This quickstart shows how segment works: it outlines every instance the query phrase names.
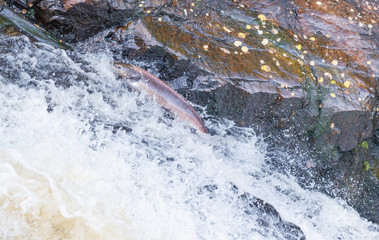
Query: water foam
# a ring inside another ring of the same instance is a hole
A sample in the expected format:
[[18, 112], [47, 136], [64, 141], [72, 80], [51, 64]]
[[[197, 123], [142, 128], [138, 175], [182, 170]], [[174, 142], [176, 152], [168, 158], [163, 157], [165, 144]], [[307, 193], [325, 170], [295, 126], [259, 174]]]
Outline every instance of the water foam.
[[284, 239], [283, 234], [274, 229], [264, 229], [258, 221], [258, 217], [247, 213], [240, 196], [245, 192], [258, 197], [274, 206], [284, 220], [299, 225], [308, 239], [375, 239], [379, 236], [377, 227], [363, 219], [342, 201], [300, 188], [295, 179], [265, 169], [265, 147], [251, 129], [234, 127], [230, 121], [206, 121], [206, 125], [215, 132], [214, 136], [193, 134], [186, 124], [165, 117], [165, 112], [158, 106], [144, 97], [127, 91], [121, 81], [117, 80], [111, 69], [111, 59], [105, 54], [79, 56], [42, 45], [37, 48], [22, 38], [12, 38], [13, 49], [0, 49], [3, 53], [0, 58], [5, 67], [0, 73], [0, 211], [0, 237], [10, 239]]

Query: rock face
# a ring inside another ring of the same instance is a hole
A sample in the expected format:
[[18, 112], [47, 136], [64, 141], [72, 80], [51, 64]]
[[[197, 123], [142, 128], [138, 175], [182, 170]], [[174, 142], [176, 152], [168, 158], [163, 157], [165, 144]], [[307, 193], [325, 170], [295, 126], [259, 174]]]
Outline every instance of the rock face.
[[[269, 134], [275, 130], [290, 132], [292, 136], [307, 136], [307, 143], [329, 158], [316, 166], [320, 167], [319, 177], [330, 179], [337, 178], [336, 163], [345, 168], [339, 189], [343, 198], [343, 189], [353, 190], [357, 197], [349, 203], [358, 208], [362, 202], [360, 196], [370, 191], [377, 191], [378, 181], [362, 170], [363, 162], [369, 160], [371, 166], [379, 166], [379, 161], [375, 154], [362, 154], [362, 142], [368, 141], [371, 152], [377, 152], [374, 132], [379, 131], [377, 121], [379, 86], [379, 52], [378, 1], [349, 0], [343, 1], [328, 0], [252, 1], [202, 0], [198, 1], [180, 0], [148, 0], [144, 1], [120, 0], [48, 0], [43, 1], [26, 1], [33, 4], [39, 23], [68, 41], [80, 41], [100, 33], [88, 42], [79, 44], [81, 48], [86, 47], [106, 46], [112, 50], [116, 60], [139, 62], [168, 83], [193, 102], [207, 107], [208, 113], [233, 120], [239, 126], [255, 126]], [[379, 222], [379, 209], [375, 203], [376, 196], [372, 196], [372, 204], [359, 212], [371, 220]], [[347, 174], [358, 181], [368, 180], [369, 184], [359, 187], [349, 185]]]
[[120, 24], [133, 15], [134, 4], [134, 0], [114, 1], [90, 0], [63, 0], [59, 1], [53, 0], [29, 0], [27, 4], [33, 4], [34, 8], [36, 11], [36, 17], [41, 25], [52, 30], [56, 35], [61, 35], [63, 39], [70, 42], [75, 41], [80, 41], [93, 35], [106, 28]]
[[30, 22], [23, 17], [17, 14], [5, 5], [4, 1], [0, 1], [0, 34], [13, 35], [11, 36], [25, 35], [33, 42], [43, 42], [51, 45], [58, 48], [69, 49], [69, 47], [56, 38], [51, 34], [45, 30], [40, 28], [39, 26]]
[[[161, 3], [161, 8], [151, 8], [148, 1], [140, 7], [143, 11], [138, 19], [131, 24], [128, 34], [116, 31], [111, 40], [127, 39], [129, 44], [124, 48], [124, 57], [141, 62], [156, 56], [158, 73], [167, 81], [174, 81], [180, 77], [182, 85], [176, 84], [178, 90], [186, 94], [190, 100], [203, 105], [207, 105], [211, 112], [234, 120], [241, 125], [258, 123], [262, 125], [271, 120], [277, 128], [295, 126], [310, 133], [314, 143], [320, 149], [328, 153], [334, 147], [343, 152], [352, 151], [359, 143], [373, 135], [373, 114], [378, 106], [374, 104], [378, 68], [376, 51], [378, 40], [375, 6], [366, 5], [363, 1], [359, 8], [348, 2], [335, 6], [334, 1], [324, 1], [321, 6], [311, 1], [295, 1], [293, 5], [280, 1], [247, 1], [243, 2], [217, 1], [201, 1], [194, 3], [187, 1], [178, 1], [175, 5], [170, 7], [163, 1], [153, 1]], [[355, 19], [359, 10], [359, 22]], [[159, 52], [165, 52], [159, 58]]]

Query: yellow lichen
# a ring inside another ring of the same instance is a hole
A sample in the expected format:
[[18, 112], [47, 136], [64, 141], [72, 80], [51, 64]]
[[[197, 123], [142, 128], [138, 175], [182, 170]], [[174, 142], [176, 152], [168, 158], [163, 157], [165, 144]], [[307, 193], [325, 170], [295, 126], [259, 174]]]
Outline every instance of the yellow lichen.
[[266, 17], [264, 15], [260, 14], [259, 16], [258, 14], [258, 18], [262, 21], [266, 21]]
[[244, 33], [240, 33], [242, 32], [238, 33], [238, 37], [241, 38], [245, 38], [246, 36], [246, 34]]
[[267, 72], [270, 72], [271, 70], [270, 66], [266, 65], [262, 65], [264, 66], [261, 66], [261, 69]]

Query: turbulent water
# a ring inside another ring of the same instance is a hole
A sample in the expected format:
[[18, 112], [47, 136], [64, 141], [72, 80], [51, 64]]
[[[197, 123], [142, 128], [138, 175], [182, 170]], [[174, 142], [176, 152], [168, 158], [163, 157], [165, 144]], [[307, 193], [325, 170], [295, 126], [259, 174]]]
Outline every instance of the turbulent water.
[[[213, 120], [212, 116], [207, 116], [206, 125], [214, 134], [210, 135], [194, 133], [187, 125], [169, 117], [157, 104], [140, 95], [127, 90], [124, 83], [116, 77], [111, 68], [112, 60], [106, 53], [80, 55], [55, 49], [43, 44], [32, 45], [25, 37], [14, 38], [0, 37], [0, 239], [7, 239], [290, 239], [285, 228], [274, 227], [274, 218], [266, 217], [267, 213], [249, 211], [249, 196], [261, 199], [274, 207], [283, 221], [298, 225], [308, 239], [379, 239], [379, 227], [362, 218], [344, 202], [316, 192], [302, 189], [293, 177], [283, 175], [267, 167], [265, 146], [250, 128], [236, 128], [229, 120]], [[206, 109], [198, 109], [202, 114], [206, 118]]]

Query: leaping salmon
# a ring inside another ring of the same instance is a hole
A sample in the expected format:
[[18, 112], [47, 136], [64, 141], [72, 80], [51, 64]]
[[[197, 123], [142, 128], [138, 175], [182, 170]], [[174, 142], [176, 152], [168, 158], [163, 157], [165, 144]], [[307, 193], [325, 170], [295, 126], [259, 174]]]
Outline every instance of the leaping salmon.
[[134, 65], [123, 63], [115, 62], [114, 67], [115, 71], [123, 78], [126, 80], [128, 85], [133, 89], [140, 92], [143, 91], [156, 100], [159, 105], [173, 113], [177, 117], [181, 120], [190, 123], [194, 128], [198, 130], [202, 133], [207, 133], [207, 131], [202, 120], [190, 104], [180, 95], [176, 92], [168, 85], [164, 82], [156, 77], [152, 74]]

